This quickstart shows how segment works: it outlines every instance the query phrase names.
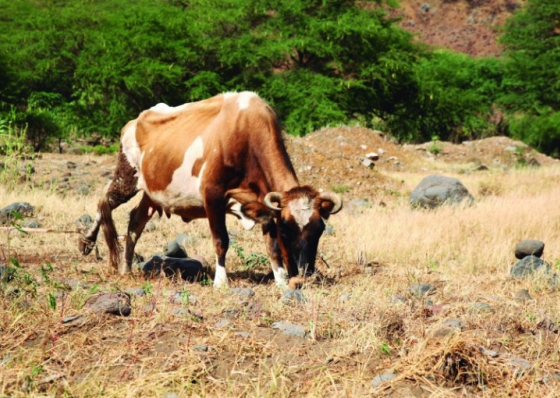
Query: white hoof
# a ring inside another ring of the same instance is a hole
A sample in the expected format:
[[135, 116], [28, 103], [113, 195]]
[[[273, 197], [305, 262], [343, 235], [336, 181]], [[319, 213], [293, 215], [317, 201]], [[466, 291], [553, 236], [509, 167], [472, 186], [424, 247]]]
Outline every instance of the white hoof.
[[219, 288], [228, 287], [228, 283], [227, 274], [225, 268], [220, 266], [217, 266], [216, 268], [214, 280], [214, 288]]
[[275, 271], [273, 268], [273, 272], [276, 286], [285, 290], [288, 286], [287, 271], [283, 268], [277, 268]]

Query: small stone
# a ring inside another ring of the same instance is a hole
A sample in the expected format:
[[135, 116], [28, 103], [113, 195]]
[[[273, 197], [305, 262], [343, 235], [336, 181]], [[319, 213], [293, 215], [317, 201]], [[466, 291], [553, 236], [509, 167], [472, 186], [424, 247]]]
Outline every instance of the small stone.
[[85, 231], [89, 229], [93, 223], [93, 221], [92, 217], [88, 214], [82, 214], [75, 222], [75, 224], [79, 231]]
[[76, 316], [71, 316], [63, 318], [61, 321], [61, 323], [65, 324], [73, 322], [82, 318], [82, 316], [80, 315], [74, 315]]
[[177, 276], [188, 281], [197, 281], [205, 279], [206, 274], [203, 266], [199, 261], [188, 258], [181, 258], [163, 257], [155, 255], [141, 266], [145, 277], [158, 277], [162, 270], [167, 278]]
[[510, 275], [515, 278], [520, 279], [533, 274], [537, 272], [543, 272], [547, 274], [550, 272], [550, 267], [548, 263], [537, 257], [533, 255], [529, 255], [518, 261], [512, 268], [510, 272]]
[[180, 308], [175, 308], [170, 311], [170, 314], [175, 316], [182, 317], [187, 317], [191, 314], [189, 310], [188, 309]]
[[281, 330], [284, 334], [289, 335], [291, 335], [301, 337], [305, 337], [306, 333], [306, 331], [304, 327], [300, 325], [289, 323], [291, 322], [284, 321], [280, 321], [272, 324], [271, 328]]
[[187, 252], [184, 249], [177, 241], [178, 240], [173, 240], [175, 241], [168, 242], [165, 250], [165, 254], [167, 257], [178, 258], [188, 258]]
[[556, 373], [553, 373], [548, 376], [543, 377], [542, 382], [545, 384], [559, 384], [560, 382], [560, 374]]
[[361, 159], [360, 160], [360, 164], [363, 166], [371, 169], [374, 168], [375, 164], [373, 161], [367, 158], [363, 158]]
[[371, 382], [372, 387], [376, 388], [380, 386], [382, 383], [395, 379], [398, 375], [394, 373], [390, 372], [386, 373], [375, 376]]
[[482, 354], [487, 356], [491, 358], [495, 358], [499, 356], [499, 354], [497, 351], [489, 350], [481, 346], [480, 349], [480, 350]]
[[129, 288], [131, 289], [126, 289], [124, 292], [132, 296], [144, 296], [147, 294], [145, 290], [141, 288]]
[[294, 302], [298, 304], [305, 303], [306, 299], [301, 290], [297, 289], [290, 289], [285, 291], [282, 295], [281, 300], [284, 304], [290, 304]]
[[249, 299], [254, 296], [255, 296], [255, 292], [252, 289], [248, 288], [237, 288], [237, 287], [231, 289], [231, 293], [240, 297], [243, 299]]
[[75, 162], [69, 161], [68, 161], [66, 165], [68, 169], [75, 169], [77, 168], [77, 164]]
[[210, 349], [210, 347], [206, 345], [202, 344], [198, 345], [193, 346], [193, 351], [200, 352], [208, 352]]
[[378, 153], [372, 152], [365, 155], [365, 158], [371, 160], [371, 161], [375, 161], [379, 160], [379, 155], [377, 154]]
[[405, 296], [401, 293], [397, 293], [391, 297], [390, 302], [392, 304], [406, 304], [407, 300]]
[[116, 293], [102, 293], [94, 295], [87, 299], [83, 307], [83, 308], [91, 311], [95, 313], [104, 313], [127, 316], [130, 315], [131, 311], [130, 295], [120, 292]]
[[437, 329], [434, 334], [436, 336], [445, 336], [454, 333], [463, 331], [462, 330], [462, 323], [460, 320], [456, 319], [450, 319], [445, 321], [440, 324], [440, 328]]
[[26, 228], [32, 229], [41, 228], [41, 225], [39, 221], [35, 220], [23, 220], [25, 221], [21, 222], [21, 227]]
[[419, 298], [426, 295], [430, 295], [435, 293], [437, 289], [436, 287], [430, 284], [412, 284], [409, 289], [410, 293], [411, 293], [418, 298]]
[[219, 329], [226, 327], [231, 325], [232, 323], [230, 319], [222, 318], [224, 319], [220, 319], [214, 326], [214, 328]]
[[515, 257], [520, 260], [528, 256], [532, 255], [540, 258], [544, 252], [545, 243], [539, 240], [529, 239], [527, 240], [523, 240], [516, 244], [515, 249]]
[[338, 303], [343, 303], [352, 297], [352, 293], [350, 292], [343, 294], [337, 299]]
[[239, 316], [240, 310], [236, 308], [228, 308], [223, 311], [223, 313], [226, 319], [235, 319]]
[[244, 339], [246, 339], [250, 337], [250, 333], [243, 331], [238, 332], [234, 333], [234, 336], [236, 336], [240, 337]]
[[526, 360], [522, 358], [513, 357], [508, 360], [508, 364], [514, 369], [514, 376], [516, 377], [520, 377], [522, 376], [533, 368], [533, 366]]
[[471, 305], [470, 312], [473, 313], [492, 313], [496, 311], [489, 305], [485, 303], [478, 302]]
[[532, 298], [529, 293], [527, 289], [521, 289], [515, 293], [514, 299], [519, 302], [525, 303], [526, 302], [532, 300]]
[[482, 164], [478, 166], [473, 170], [478, 171], [486, 171], [490, 169], [486, 166], [487, 165]]

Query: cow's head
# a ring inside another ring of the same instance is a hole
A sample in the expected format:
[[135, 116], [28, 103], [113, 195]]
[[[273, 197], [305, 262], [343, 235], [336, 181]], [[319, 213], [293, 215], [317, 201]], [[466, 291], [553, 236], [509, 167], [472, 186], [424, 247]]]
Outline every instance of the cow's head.
[[304, 275], [311, 275], [315, 270], [315, 261], [319, 240], [325, 228], [325, 221], [330, 215], [342, 210], [342, 200], [340, 196], [331, 192], [321, 193], [308, 186], [294, 188], [286, 192], [269, 192], [264, 199], [264, 204], [268, 210], [272, 212], [272, 216], [276, 224], [276, 235], [284, 263], [287, 267], [290, 276], [298, 276], [298, 270], [302, 270]]

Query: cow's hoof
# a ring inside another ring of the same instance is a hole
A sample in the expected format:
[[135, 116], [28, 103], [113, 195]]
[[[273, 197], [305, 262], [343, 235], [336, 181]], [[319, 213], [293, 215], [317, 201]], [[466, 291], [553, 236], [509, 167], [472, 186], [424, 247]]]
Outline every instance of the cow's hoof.
[[289, 288], [294, 290], [297, 289], [301, 289], [301, 288], [308, 280], [308, 278], [306, 277], [297, 276], [289, 279], [288, 284]]
[[95, 242], [92, 241], [83, 236], [81, 236], [79, 240], [79, 250], [82, 254], [83, 255], [89, 255], [95, 246]]
[[216, 269], [214, 279], [214, 288], [226, 288], [228, 287], [228, 283], [227, 274], [224, 267], [217, 266]]

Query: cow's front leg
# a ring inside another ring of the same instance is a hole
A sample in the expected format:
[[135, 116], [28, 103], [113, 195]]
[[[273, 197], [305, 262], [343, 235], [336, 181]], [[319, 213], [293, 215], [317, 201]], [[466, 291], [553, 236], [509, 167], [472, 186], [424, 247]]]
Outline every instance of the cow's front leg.
[[132, 263], [134, 255], [134, 251], [136, 244], [142, 233], [147, 223], [152, 217], [154, 209], [154, 205], [148, 196], [144, 193], [140, 203], [130, 212], [130, 216], [127, 234], [126, 238], [125, 261], [121, 261], [119, 265], [119, 272], [122, 276], [131, 272]]
[[280, 249], [278, 243], [276, 236], [277, 232], [275, 223], [272, 221], [262, 226], [264, 239], [271, 266], [277, 287], [286, 288], [288, 287], [287, 280], [287, 273], [284, 267]]
[[205, 208], [208, 216], [209, 224], [212, 235], [215, 248], [216, 258], [216, 266], [214, 280], [214, 288], [228, 286], [227, 274], [225, 264], [226, 255], [229, 245], [229, 238], [226, 226], [226, 202], [222, 193], [211, 192], [208, 188], [205, 203]]

